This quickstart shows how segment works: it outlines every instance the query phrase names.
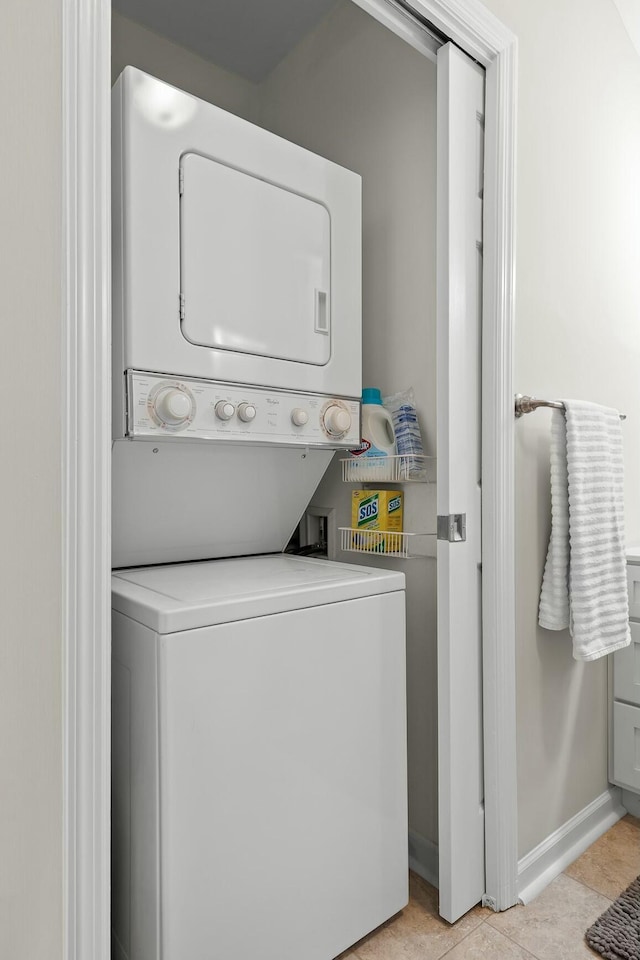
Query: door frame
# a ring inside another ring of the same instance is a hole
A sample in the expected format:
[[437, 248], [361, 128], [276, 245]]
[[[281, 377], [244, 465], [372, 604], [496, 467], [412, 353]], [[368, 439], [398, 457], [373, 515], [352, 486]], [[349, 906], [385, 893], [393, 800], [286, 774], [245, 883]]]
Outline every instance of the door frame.
[[505, 910], [518, 902], [517, 866], [518, 856], [515, 631], [515, 477], [514, 466], [513, 341], [515, 302], [515, 188], [516, 160], [517, 37], [477, 0], [411, 0], [405, 3], [485, 68], [485, 160], [483, 225], [482, 412], [482, 551], [483, 711], [486, 890], [483, 903], [495, 910]]
[[[110, 455], [111, 443], [110, 96], [111, 0], [62, 0], [63, 78], [63, 377], [63, 557], [63, 853], [64, 955], [67, 960], [108, 960], [110, 952]], [[486, 69], [484, 262], [482, 387], [483, 476], [483, 659], [486, 856], [486, 904], [500, 911], [517, 902], [517, 826], [515, 708], [515, 597], [514, 462], [512, 360], [515, 265], [515, 147], [517, 38], [477, 0], [354, 0], [409, 42], [426, 44], [427, 33], [406, 17], [409, 8]]]
[[[512, 371], [515, 279], [515, 175], [517, 39], [479, 0], [352, 0], [420, 52], [436, 63], [438, 47], [449, 39], [485, 68], [485, 163], [483, 245], [482, 394], [482, 546], [483, 710], [486, 891], [483, 903], [496, 910], [504, 910], [518, 902], [517, 881], [517, 796], [515, 623], [515, 535], [514, 422]], [[418, 22], [408, 16], [408, 9], [418, 15]]]

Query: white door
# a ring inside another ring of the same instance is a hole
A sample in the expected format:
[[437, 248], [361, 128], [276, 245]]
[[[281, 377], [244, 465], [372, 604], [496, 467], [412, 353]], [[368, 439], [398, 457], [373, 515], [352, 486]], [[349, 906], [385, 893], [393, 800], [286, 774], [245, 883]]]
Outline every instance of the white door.
[[[440, 914], [452, 923], [482, 898], [485, 886], [482, 720], [481, 511], [481, 316], [482, 290], [482, 224], [484, 71], [450, 42], [438, 50], [437, 97], [437, 191], [438, 253], [437, 298], [438, 441], [437, 505], [439, 534], [437, 547], [438, 581], [438, 700], [439, 868]], [[453, 515], [467, 515], [456, 522]]]

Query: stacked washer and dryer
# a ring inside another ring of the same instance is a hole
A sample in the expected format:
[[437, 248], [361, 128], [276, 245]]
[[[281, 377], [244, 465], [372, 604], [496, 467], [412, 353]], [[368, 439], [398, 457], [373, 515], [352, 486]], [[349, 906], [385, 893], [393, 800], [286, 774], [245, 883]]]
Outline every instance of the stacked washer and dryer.
[[330, 960], [407, 903], [407, 849], [404, 576], [398, 573], [282, 553], [335, 451], [353, 448], [360, 439], [361, 347], [361, 187], [358, 175], [128, 66], [113, 90], [113, 427], [113, 958], [132, 960]]

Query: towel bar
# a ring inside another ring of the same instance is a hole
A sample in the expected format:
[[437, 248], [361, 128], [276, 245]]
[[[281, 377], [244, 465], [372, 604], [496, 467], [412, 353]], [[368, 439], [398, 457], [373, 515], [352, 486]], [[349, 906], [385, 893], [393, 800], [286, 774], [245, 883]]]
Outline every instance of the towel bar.
[[[540, 407], [547, 407], [557, 409], [564, 410], [564, 403], [560, 401], [552, 401], [540, 400], [530, 396], [526, 396], [518, 393], [515, 397], [515, 417], [519, 418], [526, 414], [533, 412]], [[626, 415], [620, 414], [620, 420], [626, 420]]]

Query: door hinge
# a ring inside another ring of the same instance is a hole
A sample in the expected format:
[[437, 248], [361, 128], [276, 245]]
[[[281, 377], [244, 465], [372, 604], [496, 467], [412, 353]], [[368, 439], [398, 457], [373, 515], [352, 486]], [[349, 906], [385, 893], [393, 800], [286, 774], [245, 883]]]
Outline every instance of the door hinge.
[[437, 540], [452, 542], [466, 541], [466, 514], [437, 515]]
[[182, 196], [184, 192], [184, 169], [181, 167], [179, 167], [179, 195]]
[[185, 300], [184, 295], [180, 294], [179, 297], [179, 318], [181, 322], [185, 320]]

